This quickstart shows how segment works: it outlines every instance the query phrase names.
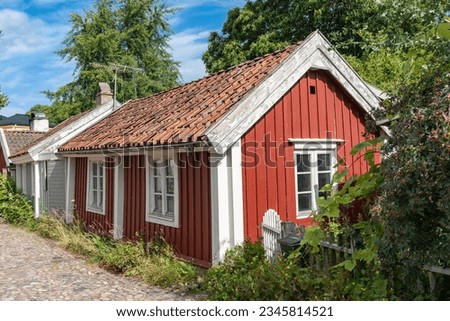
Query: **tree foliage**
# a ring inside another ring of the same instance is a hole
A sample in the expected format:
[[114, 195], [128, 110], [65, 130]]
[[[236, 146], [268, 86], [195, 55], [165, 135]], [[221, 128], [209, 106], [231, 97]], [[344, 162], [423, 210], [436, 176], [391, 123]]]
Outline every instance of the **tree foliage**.
[[308, 34], [318, 29], [327, 37], [340, 53], [346, 56], [364, 79], [387, 91], [395, 90], [399, 83], [403, 83], [420, 75], [422, 65], [430, 60], [435, 52], [436, 43], [444, 38], [448, 41], [445, 24], [441, 23], [450, 10], [449, 1], [407, 0], [307, 0], [303, 1], [289, 0], [272, 1], [264, 0], [247, 1], [243, 8], [235, 8], [229, 11], [221, 33], [213, 32], [210, 36], [208, 49], [202, 57], [208, 72], [215, 72], [242, 62], [285, 47], [289, 44], [303, 40]]
[[386, 273], [391, 276], [391, 282], [398, 296], [403, 299], [412, 299], [422, 296], [426, 290], [419, 281], [424, 265], [450, 266], [450, 206], [450, 73], [450, 45], [442, 48], [442, 54], [434, 62], [433, 68], [413, 84], [401, 88], [399, 95], [386, 104], [387, 113], [400, 116], [392, 126], [392, 136], [384, 151], [389, 155], [383, 163], [382, 170], [384, 181], [382, 187], [381, 212], [385, 228], [385, 235], [380, 253], [382, 257]]
[[47, 111], [59, 121], [69, 116], [93, 108], [99, 82], [106, 82], [113, 83], [114, 71], [100, 66], [118, 65], [143, 68], [143, 72], [137, 72], [124, 68], [117, 72], [117, 99], [122, 102], [135, 98], [147, 96], [153, 93], [168, 89], [177, 84], [179, 79], [178, 64], [174, 62], [171, 55], [168, 51], [168, 38], [171, 34], [171, 30], [167, 21], [168, 17], [174, 11], [158, 0], [95, 0], [92, 9], [81, 14], [72, 13], [70, 17], [72, 27], [64, 42], [65, 48], [57, 52], [65, 61], [74, 61], [76, 65], [74, 81], [63, 86], [54, 92], [46, 92], [47, 96], [52, 99], [51, 112], [47, 107]]
[[[0, 109], [6, 106], [7, 104], [8, 106], [9, 101], [7, 96], [5, 95], [0, 91]], [[0, 88], [1, 90], [1, 86]]]
[[214, 72], [262, 55], [285, 47], [289, 44], [303, 40], [309, 34], [315, 30], [319, 29], [337, 46], [342, 53], [358, 56], [362, 55], [362, 48], [358, 43], [362, 40], [358, 34], [358, 31], [367, 27], [376, 13], [375, 0], [345, 0], [341, 1], [319, 0], [296, 1], [292, 0], [269, 1], [265, 0], [248, 1], [243, 8], [235, 8], [229, 11], [227, 19], [222, 27], [222, 34], [212, 31], [209, 41], [209, 46], [203, 57], [208, 72]]

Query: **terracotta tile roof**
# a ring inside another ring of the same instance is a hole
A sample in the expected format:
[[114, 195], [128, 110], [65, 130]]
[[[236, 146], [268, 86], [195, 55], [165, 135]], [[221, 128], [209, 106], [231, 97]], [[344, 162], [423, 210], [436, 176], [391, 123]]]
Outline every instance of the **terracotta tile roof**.
[[190, 83], [144, 98], [130, 101], [121, 108], [60, 147], [60, 151], [90, 150], [108, 148], [116, 148], [190, 142], [201, 140], [206, 130], [217, 121], [250, 91], [275, 70], [277, 66], [293, 52], [298, 44], [272, 54], [250, 61]]
[[4, 133], [8, 146], [11, 155], [26, 146], [34, 142], [45, 134], [41, 132], [21, 131], [11, 130], [5, 130]]
[[16, 152], [11, 151], [11, 156], [9, 157], [17, 157], [26, 154], [31, 147], [56, 134], [61, 130], [74, 122], [80, 118], [88, 112], [87, 110], [86, 112], [81, 113], [73, 116], [69, 118], [63, 122], [59, 124], [48, 132], [44, 133], [40, 133], [41, 135], [36, 140], [32, 141], [25, 145], [22, 145], [22, 148], [19, 149], [15, 151]]

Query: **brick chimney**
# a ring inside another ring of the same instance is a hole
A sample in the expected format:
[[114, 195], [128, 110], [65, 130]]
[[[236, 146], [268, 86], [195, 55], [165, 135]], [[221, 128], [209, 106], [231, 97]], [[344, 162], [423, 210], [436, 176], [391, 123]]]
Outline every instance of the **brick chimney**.
[[96, 96], [96, 107], [100, 106], [112, 100], [113, 100], [113, 95], [111, 92], [111, 90], [109, 84], [107, 83], [100, 82], [99, 85], [99, 91]]
[[30, 129], [31, 131], [40, 132], [48, 132], [49, 130], [49, 123], [48, 119], [44, 113], [33, 113], [31, 114], [30, 123]]

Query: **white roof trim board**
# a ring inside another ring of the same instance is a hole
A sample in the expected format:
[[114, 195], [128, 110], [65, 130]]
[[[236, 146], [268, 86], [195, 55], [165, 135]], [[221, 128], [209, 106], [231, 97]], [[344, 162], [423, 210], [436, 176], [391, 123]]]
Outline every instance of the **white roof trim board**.
[[113, 101], [110, 101], [96, 108], [95, 108], [64, 128], [50, 135], [45, 139], [34, 145], [29, 149], [27, 154], [18, 156], [10, 159], [13, 163], [18, 164], [25, 163], [33, 161], [55, 159], [56, 157], [57, 149], [62, 145], [85, 130], [109, 115], [114, 111], [118, 110], [122, 105], [116, 102], [115, 106]]
[[2, 149], [5, 161], [8, 166], [10, 165], [10, 159], [9, 161], [10, 152], [7, 140], [6, 141], [6, 137], [2, 128], [0, 128], [0, 142]]
[[353, 99], [368, 113], [378, 107], [380, 99], [359, 76], [319, 31], [315, 31], [263, 81], [253, 89], [217, 122], [206, 131], [206, 136], [215, 148], [216, 152], [222, 154], [244, 135], [252, 126], [281, 99], [308, 70], [313, 69], [327, 70], [342, 86]]

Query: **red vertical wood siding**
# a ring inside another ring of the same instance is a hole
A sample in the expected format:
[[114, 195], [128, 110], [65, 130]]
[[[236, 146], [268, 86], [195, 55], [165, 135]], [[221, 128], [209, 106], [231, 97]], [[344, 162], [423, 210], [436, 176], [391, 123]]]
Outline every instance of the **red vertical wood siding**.
[[[277, 211], [283, 221], [292, 221], [307, 225], [311, 223], [311, 219], [296, 219], [295, 176], [293, 146], [287, 142], [289, 138], [326, 138], [341, 139], [346, 141], [339, 145], [337, 151], [338, 159], [345, 158], [347, 167], [350, 175], [359, 174], [369, 170], [366, 162], [361, 158], [351, 156], [350, 151], [355, 144], [364, 141], [363, 133], [365, 129], [364, 112], [349, 96], [329, 74], [323, 71], [309, 71], [278, 103], [243, 136], [242, 141], [244, 220], [244, 232], [246, 237], [255, 240], [261, 235], [258, 227], [262, 222], [263, 215], [269, 208]], [[315, 94], [310, 94], [311, 86], [315, 86]]]
[[87, 196], [87, 184], [88, 162], [88, 158], [77, 158], [75, 162], [76, 171], [75, 172], [75, 216], [80, 219], [81, 219], [88, 229], [99, 234], [112, 236], [113, 230], [114, 223], [113, 220], [114, 211], [113, 207], [114, 201], [114, 167], [113, 160], [109, 159], [106, 163], [105, 174], [105, 214], [100, 214], [88, 211], [86, 210]]
[[212, 259], [211, 236], [211, 209], [209, 155], [205, 152], [191, 154], [183, 153], [178, 154], [179, 206], [179, 227], [175, 228], [153, 223], [146, 222], [146, 173], [144, 156], [124, 156], [124, 237], [133, 240], [140, 234], [146, 241], [150, 241], [155, 235], [162, 236], [174, 249], [176, 254], [181, 258], [203, 267], [210, 267]]

